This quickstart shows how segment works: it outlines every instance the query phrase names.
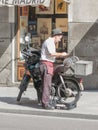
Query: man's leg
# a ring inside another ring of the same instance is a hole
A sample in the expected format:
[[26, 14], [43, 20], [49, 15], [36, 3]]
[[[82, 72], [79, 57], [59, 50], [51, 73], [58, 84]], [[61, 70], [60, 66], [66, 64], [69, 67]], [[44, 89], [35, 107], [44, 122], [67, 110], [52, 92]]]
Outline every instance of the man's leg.
[[44, 73], [43, 79], [44, 77], [43, 83], [43, 87], [42, 98], [42, 102], [45, 106], [49, 104], [50, 95], [51, 87], [51, 83], [52, 75], [50, 74]]

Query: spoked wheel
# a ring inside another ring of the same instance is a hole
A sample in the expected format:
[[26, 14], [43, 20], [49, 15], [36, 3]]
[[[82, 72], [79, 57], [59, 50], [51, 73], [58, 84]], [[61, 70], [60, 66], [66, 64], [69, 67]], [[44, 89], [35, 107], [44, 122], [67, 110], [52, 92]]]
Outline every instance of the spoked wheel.
[[58, 89], [58, 95], [60, 99], [60, 102], [69, 106], [76, 105], [76, 104], [80, 97], [80, 93], [79, 86], [77, 82], [73, 80], [66, 79], [64, 82], [65, 82], [65, 85], [67, 89], [65, 91], [65, 89], [62, 83], [59, 84]]

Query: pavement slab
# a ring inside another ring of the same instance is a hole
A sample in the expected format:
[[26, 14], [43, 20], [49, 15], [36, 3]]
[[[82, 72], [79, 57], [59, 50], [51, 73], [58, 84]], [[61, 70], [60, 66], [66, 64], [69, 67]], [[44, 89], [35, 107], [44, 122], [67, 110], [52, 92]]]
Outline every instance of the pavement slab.
[[80, 100], [79, 100], [76, 108], [68, 110], [57, 109], [53, 110], [48, 110], [42, 109], [42, 107], [41, 106], [37, 104], [37, 96], [36, 91], [33, 87], [29, 87], [25, 93], [23, 93], [20, 103], [17, 103], [16, 98], [17, 100], [17, 96], [19, 92], [19, 91], [18, 87], [14, 87], [14, 86], [12, 87], [0, 87], [0, 112], [8, 113], [25, 114], [47, 116], [65, 117], [74, 118], [93, 119], [98, 120], [98, 90], [95, 90], [83, 91]]

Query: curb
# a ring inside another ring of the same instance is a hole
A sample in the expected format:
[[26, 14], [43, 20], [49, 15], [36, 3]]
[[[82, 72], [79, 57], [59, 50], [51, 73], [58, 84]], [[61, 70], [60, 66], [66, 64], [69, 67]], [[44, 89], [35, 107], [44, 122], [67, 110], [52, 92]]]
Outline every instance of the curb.
[[[73, 113], [61, 112], [58, 110], [54, 111], [56, 110], [23, 110], [17, 109], [19, 110], [11, 109], [0, 109], [0, 112], [4, 113], [19, 114], [31, 115], [44, 116], [51, 116], [55, 117], [70, 118], [85, 119], [94, 120], [98, 120], [98, 115], [90, 114], [85, 114]], [[64, 111], [63, 109], [62, 111]]]

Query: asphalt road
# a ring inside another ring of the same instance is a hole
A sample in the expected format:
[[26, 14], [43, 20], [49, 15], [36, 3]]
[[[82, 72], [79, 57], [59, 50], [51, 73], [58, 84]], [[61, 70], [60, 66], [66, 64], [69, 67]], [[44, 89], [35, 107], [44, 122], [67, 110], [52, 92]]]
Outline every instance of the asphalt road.
[[7, 114], [3, 113], [0, 113], [0, 130], [98, 130], [98, 120], [84, 119], [68, 118], [55, 117], [49, 116], [51, 117], [45, 116], [39, 116], [31, 115], [17, 114], [5, 113]]

